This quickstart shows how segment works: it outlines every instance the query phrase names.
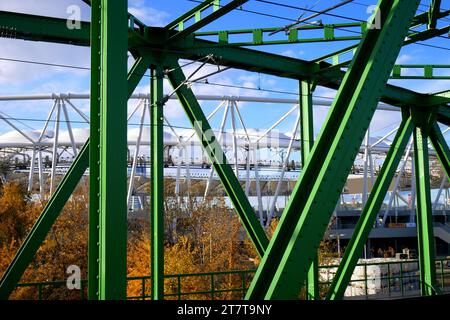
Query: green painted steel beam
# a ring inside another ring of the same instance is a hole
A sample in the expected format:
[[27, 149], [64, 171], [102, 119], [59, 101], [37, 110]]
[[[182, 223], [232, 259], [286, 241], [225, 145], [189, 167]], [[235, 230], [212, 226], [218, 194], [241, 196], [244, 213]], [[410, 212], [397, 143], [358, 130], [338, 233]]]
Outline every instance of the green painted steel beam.
[[[195, 40], [178, 46], [174, 46], [173, 49], [178, 52], [183, 52], [182, 58], [196, 60], [203, 58], [211, 53], [214, 57], [214, 59], [224, 66], [283, 77], [300, 80], [310, 77], [320, 71], [331, 67], [332, 65], [326, 62], [315, 63], [264, 52], [243, 48], [236, 48], [230, 47], [218, 48], [213, 46], [207, 49], [208, 43], [213, 44], [214, 42], [203, 40]], [[436, 105], [450, 102], [450, 99], [442, 97], [436, 97], [423, 94], [407, 89], [392, 85], [387, 85], [380, 101], [396, 106], [411, 105], [416, 105], [424, 108], [430, 105]], [[317, 85], [338, 90], [346, 71], [335, 70], [331, 73], [325, 72], [319, 76]]]
[[444, 106], [446, 107], [439, 107], [439, 111], [437, 114], [437, 120], [438, 122], [448, 126], [450, 126], [450, 111], [448, 106]]
[[[90, 180], [89, 192], [90, 196], [89, 209], [89, 230], [88, 253], [88, 298], [95, 301], [99, 296], [99, 268], [100, 238], [99, 239], [100, 222], [100, 158], [101, 106], [101, 48], [100, 0], [92, 0], [91, 15], [98, 23], [91, 24], [91, 34], [94, 35], [91, 40], [91, 97], [90, 102], [91, 106], [90, 115], [90, 159], [89, 164]], [[127, 98], [129, 98], [147, 70], [149, 65], [149, 57], [138, 57], [128, 73], [127, 83], [128, 82]]]
[[383, 93], [391, 71], [420, 1], [390, 0], [381, 0], [378, 5], [379, 14], [382, 18], [381, 29], [371, 29], [365, 35], [337, 94], [323, 128], [313, 147], [310, 157], [298, 181], [267, 250], [260, 264], [246, 296], [247, 299], [297, 299], [301, 288], [306, 278], [306, 274], [322, 239], [333, 211], [344, 186], [347, 177], [375, 111], [378, 102]]
[[141, 80], [145, 74], [148, 70], [150, 65], [153, 61], [152, 56], [146, 56], [142, 57], [137, 57], [133, 65], [128, 73], [127, 80], [127, 99], [129, 99], [135, 90]]
[[[101, 60], [100, 53], [101, 43], [100, 38], [101, 34], [100, 23], [90, 23], [92, 37], [90, 50], [91, 56], [91, 67], [90, 92], [91, 96], [90, 103], [90, 135], [89, 156], [89, 210], [88, 263], [88, 300], [98, 300], [99, 258], [99, 233], [100, 223], [99, 219], [100, 215], [100, 152], [99, 148], [100, 144], [100, 112], [101, 108], [100, 101], [100, 96], [101, 92], [100, 85], [101, 74], [100, 70], [101, 66]], [[92, 20], [100, 21], [100, 0], [92, 0], [94, 5], [91, 8], [91, 14]]]
[[313, 258], [313, 260], [308, 270], [307, 277], [307, 286], [306, 290], [307, 294], [307, 300], [318, 300], [320, 299], [319, 278], [319, 272], [318, 255], [316, 252], [316, 254]]
[[428, 14], [428, 28], [431, 29], [435, 29], [437, 25], [437, 21], [439, 18], [440, 9], [441, 5], [441, 0], [431, 0], [430, 6]]
[[313, 109], [313, 92], [316, 85], [316, 80], [304, 80], [300, 82], [300, 86], [299, 90], [300, 98], [300, 104], [301, 136], [301, 152], [302, 166], [306, 166], [307, 160], [311, 152], [314, 142], [314, 132]]
[[450, 99], [450, 90], [446, 90], [448, 91], [437, 92], [439, 93], [434, 93], [433, 96], [444, 98]]
[[435, 123], [431, 131], [430, 130], [429, 138], [436, 152], [436, 154], [447, 176], [450, 177], [450, 150], [446, 141], [437, 123]]
[[[88, 140], [61, 182], [54, 194], [46, 206], [13, 260], [2, 278], [0, 285], [0, 299], [7, 299], [21, 277], [26, 268], [31, 262], [34, 256], [54, 223], [58, 217], [62, 209], [78, 183], [87, 168], [90, 161], [91, 144]], [[138, 83], [135, 73], [139, 70], [142, 72], [142, 67], [135, 66], [129, 73], [128, 91], [130, 96], [134, 90]], [[89, 295], [89, 298], [96, 299], [97, 293], [92, 291], [93, 296]], [[89, 271], [96, 273], [98, 269], [91, 266]], [[95, 250], [90, 243], [89, 252]], [[140, 60], [139, 64], [145, 64], [144, 60]], [[93, 172], [90, 168], [90, 176]], [[97, 282], [95, 274], [94, 281]], [[91, 230], [88, 235], [91, 237]], [[94, 235], [91, 239], [96, 239]], [[91, 244], [94, 241], [89, 240]], [[144, 75], [145, 71], [141, 74]]]
[[187, 86], [185, 77], [178, 63], [174, 62], [170, 67], [171, 71], [167, 75], [171, 84], [176, 90], [179, 100], [196, 132], [215, 170], [221, 181], [223, 186], [242, 222], [259, 255], [263, 256], [268, 244], [268, 239], [256, 215], [231, 167], [228, 163], [226, 157], [211, 128], [196, 98], [191, 89]]
[[445, 25], [447, 26], [437, 29], [428, 29], [423, 31], [419, 31], [415, 33], [408, 35], [407, 39], [405, 40], [405, 44], [409, 44], [434, 38], [438, 36], [448, 35], [448, 34], [450, 30], [450, 25]]
[[[67, 20], [58, 18], [5, 11], [0, 11], [0, 38], [17, 39], [57, 43], [81, 46], [90, 46], [90, 22], [80, 21], [80, 29], [69, 29], [67, 26]], [[128, 13], [129, 35], [134, 37], [138, 36], [142, 42], [146, 33], [146, 27], [139, 19]]]
[[117, 0], [113, 1], [101, 0], [101, 17], [100, 21], [101, 29], [101, 57], [100, 98], [101, 109], [100, 138], [100, 180], [99, 255], [99, 300], [126, 300], [126, 288], [127, 232], [127, 210], [126, 197], [127, 175], [127, 77], [128, 25], [127, 0]]
[[[444, 95], [429, 94], [428, 93], [423, 100], [427, 108], [441, 106], [444, 110], [449, 107], [448, 104], [450, 104], [450, 98], [448, 95], [442, 94]], [[421, 106], [414, 105], [414, 106], [419, 107]]]
[[[300, 126], [301, 153], [302, 167], [305, 167], [314, 143], [314, 133], [313, 110], [313, 93], [316, 81], [310, 80], [300, 81], [299, 91], [300, 97], [300, 101], [299, 105], [300, 109], [300, 114], [301, 128]], [[316, 300], [320, 298], [319, 293], [319, 282], [318, 259], [317, 253], [308, 271], [307, 282], [307, 298], [310, 300]]]
[[247, 0], [233, 0], [225, 5], [215, 10], [211, 13], [205, 17], [199, 17], [196, 22], [188, 27], [182, 29], [172, 36], [170, 37], [169, 41], [177, 41], [184, 38], [212, 22], [216, 20], [242, 5], [249, 1]]
[[81, 22], [81, 29], [69, 29], [67, 26], [67, 21], [63, 19], [25, 14], [5, 11], [0, 11], [0, 38], [21, 39], [28, 39], [36, 41], [42, 41], [78, 45], [89, 46], [90, 28], [90, 22]]
[[162, 300], [164, 297], [164, 171], [164, 134], [163, 130], [164, 122], [163, 114], [164, 100], [163, 88], [164, 72], [162, 66], [157, 66], [151, 68], [151, 106], [150, 104], [151, 134], [150, 138], [151, 144], [151, 209], [150, 213], [151, 229], [151, 261], [152, 291], [151, 289], [152, 300]]
[[[229, 46], [235, 47], [244, 46], [274, 45], [281, 44], [308, 43], [338, 41], [361, 41], [362, 35], [365, 31], [367, 22], [358, 22], [356, 23], [344, 23], [336, 24], [314, 25], [305, 25], [300, 28], [291, 30], [285, 36], [286, 39], [281, 39], [273, 40], [269, 34], [280, 29], [279, 27], [273, 28], [246, 29], [197, 32], [194, 36], [201, 39], [205, 37], [210, 40], [214, 37], [218, 47]], [[350, 36], [337, 35], [334, 30], [344, 29], [353, 30], [352, 28], [356, 28], [362, 33]], [[244, 41], [231, 41], [229, 36], [237, 36], [249, 39]], [[321, 30], [323, 35], [317, 36], [317, 30]], [[310, 34], [314, 34], [314, 36], [308, 36], [308, 30]]]
[[[142, 39], [145, 35], [147, 30], [147, 26], [141, 21], [134, 16], [132, 14], [128, 13], [128, 20], [129, 32], [130, 36], [132, 34], [142, 40]], [[85, 3], [90, 6], [93, 1], [89, 0], [81, 0]]]
[[429, 131], [431, 126], [430, 123], [434, 122], [434, 114], [419, 112], [413, 112], [412, 115], [416, 122], [414, 130], [414, 151], [415, 179], [417, 191], [417, 206], [416, 210], [417, 220], [417, 232], [418, 248], [421, 292], [423, 296], [427, 296], [436, 294], [437, 285], [436, 280], [435, 251], [435, 242], [433, 226], [432, 209], [430, 189], [430, 176], [428, 142]]
[[333, 300], [338, 300], [343, 298], [346, 289], [363, 250], [365, 244], [373, 227], [395, 173], [412, 133], [413, 127], [410, 115], [404, 112], [402, 121], [377, 178], [364, 208], [354, 230], [352, 237], [347, 246], [341, 261], [329, 289], [326, 299]]
[[[347, 66], [351, 63], [352, 60], [345, 57], [345, 60], [342, 61], [341, 57], [350, 53], [354, 54], [356, 47], [357, 49], [358, 44], [355, 44], [348, 47], [339, 50], [332, 53], [327, 54], [312, 61], [316, 63], [325, 62], [329, 62], [332, 66], [325, 66], [318, 72], [323, 75], [327, 73], [332, 73], [336, 70], [338, 70]], [[403, 44], [404, 46], [418, 42], [428, 40], [438, 36], [444, 35], [450, 33], [450, 26], [448, 26], [438, 29], [429, 29], [421, 31], [411, 31], [405, 39]]]
[[[214, 48], [214, 42], [203, 40], [198, 40], [188, 41], [188, 38], [185, 43], [179, 43], [175, 46], [168, 48], [168, 50], [180, 52], [179, 58], [192, 59], [196, 60], [202, 58], [211, 53], [216, 57], [214, 58], [225, 66], [300, 80], [306, 78], [319, 71], [325, 69], [329, 69], [332, 65], [325, 62], [311, 62], [285, 57], [278, 55], [242, 48]], [[405, 104], [426, 107], [430, 105], [442, 104], [450, 102], [447, 98], [435, 96], [432, 97], [399, 87], [388, 85], [382, 99], [383, 102], [395, 105], [401, 106]], [[338, 89], [341, 81], [345, 73], [341, 70], [325, 73], [320, 77], [318, 85], [333, 89]], [[28, 24], [32, 25], [37, 24], [45, 25], [47, 17], [43, 17], [31, 15], [18, 14], [22, 19], [26, 19]], [[18, 39], [31, 40], [39, 40], [40, 34], [35, 35], [33, 29], [23, 29], [25, 31], [15, 37]], [[57, 28], [63, 30], [67, 33], [65, 43], [71, 43], [71, 30], [66, 29], [66, 19], [52, 19], [57, 24]], [[78, 39], [74, 43], [82, 44], [88, 46], [90, 42], [89, 34], [87, 33]], [[144, 55], [151, 53], [148, 49], [140, 48]], [[42, 41], [53, 42], [52, 38], [47, 38], [43, 37]], [[153, 33], [148, 30], [147, 37], [153, 38]], [[7, 24], [2, 20], [4, 27], [13, 27]], [[161, 37], [157, 30], [154, 36]], [[9, 12], [2, 12], [2, 14], [12, 14]], [[139, 38], [140, 43], [143, 41], [141, 36]], [[207, 49], [208, 45], [213, 48]], [[132, 34], [131, 39], [136, 36]], [[427, 30], [429, 31], [438, 32], [433, 30]], [[17, 14], [13, 14], [13, 18]]]
[[[437, 30], [429, 30], [419, 31], [409, 30], [409, 36], [405, 39], [404, 46], [418, 41], [425, 40], [429, 39], [435, 36], [446, 34], [450, 31], [447, 27]], [[350, 46], [328, 54], [313, 60], [314, 62], [318, 62], [325, 61], [330, 59], [335, 62], [331, 63], [335, 65], [339, 64], [343, 66], [348, 65], [351, 61], [340, 62], [339, 56], [351, 52], [357, 48], [358, 44], [354, 44]], [[411, 29], [417, 28], [423, 25], [427, 25], [429, 21], [429, 16], [428, 12], [424, 12], [419, 14], [414, 17], [411, 25]], [[450, 9], [439, 13], [437, 17], [439, 19], [447, 17], [450, 15]]]
[[[413, 20], [412, 27], [418, 27], [422, 25], [428, 25], [429, 23], [429, 11], [425, 11], [425, 12], [418, 14]], [[441, 19], [446, 17], [450, 15], [450, 10], [446, 10], [444, 11], [439, 11], [436, 16], [437, 16], [437, 19]]]
[[[295, 29], [289, 30], [285, 35], [285, 39], [279, 39], [279, 37], [275, 40], [271, 37], [271, 33], [279, 30], [279, 27], [271, 28], [245, 29], [196, 32], [194, 36], [200, 39], [205, 38], [216, 41], [214, 45], [219, 47], [230, 46], [234, 47], [245, 46], [273, 45], [280, 44], [307, 43], [338, 41], [360, 41], [367, 28], [367, 22], [356, 22], [329, 24], [305, 25]], [[428, 23], [428, 13], [423, 13], [416, 16], [411, 24], [411, 28], [415, 28]], [[354, 28], [359, 30], [362, 34], [350, 36], [336, 35], [334, 30], [354, 30]], [[417, 38], [418, 35], [435, 36], [435, 32], [421, 32], [410, 30], [409, 35]], [[445, 18], [450, 14], [450, 10], [442, 13], [438, 10], [435, 19]], [[229, 36], [239, 36], [239, 39], [245, 38], [249, 40], [240, 40], [234, 41], [230, 40]], [[357, 48], [358, 44], [354, 44], [347, 50], [342, 53], [346, 53]], [[333, 57], [338, 57], [339, 51], [329, 55], [328, 58]], [[308, 37], [308, 31], [313, 31], [314, 37]], [[317, 36], [317, 30], [322, 30], [322, 36]], [[439, 34], [447, 33], [444, 28]], [[324, 57], [315, 60], [318, 61], [324, 61]]]
[[88, 167], [89, 161], [89, 140], [81, 150], [66, 175], [65, 175], [39, 217], [35, 223], [10, 264], [3, 275], [0, 282], [0, 299], [3, 300], [7, 299], [16, 286], [28, 266], [32, 261], [37, 251], [49, 232], [54, 223], [58, 217], [64, 206]]
[[215, 46], [215, 42], [199, 39], [186, 39], [186, 41], [174, 44], [172, 48], [175, 51], [180, 52], [181, 58], [197, 60], [206, 56], [212, 54], [216, 60], [222, 65], [254, 72], [259, 72], [282, 77], [297, 79], [299, 80], [309, 76], [319, 70], [319, 65], [310, 63], [306, 61], [264, 52], [243, 48], [224, 47], [220, 48]]

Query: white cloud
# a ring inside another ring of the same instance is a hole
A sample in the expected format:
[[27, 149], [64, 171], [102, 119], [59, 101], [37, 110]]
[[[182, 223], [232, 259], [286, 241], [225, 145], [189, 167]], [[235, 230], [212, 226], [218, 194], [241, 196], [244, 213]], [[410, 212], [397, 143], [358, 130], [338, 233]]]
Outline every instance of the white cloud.
[[[393, 128], [392, 125], [400, 122], [401, 116], [400, 112], [377, 110], [374, 115], [371, 122], [371, 131], [381, 136]], [[329, 111], [329, 107], [319, 106], [315, 106], [314, 111], [314, 120], [315, 130], [317, 133], [322, 126], [327, 116]], [[317, 99], [334, 98], [337, 92], [334, 90], [322, 87], [318, 87], [315, 92], [314, 95]]]
[[[65, 64], [84, 67], [89, 66], [89, 49], [80, 47], [56, 44], [9, 39], [0, 39], [0, 46], [2, 47], [1, 58], [40, 62], [56, 64]], [[53, 76], [62, 75], [84, 76], [88, 75], [88, 72], [80, 70], [26, 63], [2, 60], [0, 63], [0, 84], [8, 84], [8, 88], [3, 87], [1, 91], [7, 92], [15, 87], [23, 86], [23, 92], [35, 91], [39, 88], [34, 88], [29, 84], [39, 79], [48, 79]], [[18, 12], [32, 14], [58, 17], [63, 18], [68, 17], [67, 8], [74, 4], [73, 0], [52, 1], [48, 0], [33, 0], [11, 1], [0, 0], [0, 10]], [[82, 20], [88, 20], [89, 9], [80, 1], [75, 1], [82, 9]], [[57, 88], [64, 88], [64, 83], [59, 82]], [[55, 80], [55, 85], [59, 80]]]
[[59, 1], [51, 0], [24, 0], [18, 1], [0, 0], [0, 10], [47, 16], [62, 18], [66, 18], [70, 15], [67, 11], [68, 7], [74, 5], [79, 5], [82, 13], [82, 20], [90, 20], [89, 7], [84, 4], [81, 0], [57, 0]]
[[414, 59], [414, 57], [412, 55], [408, 54], [400, 54], [396, 61], [396, 64], [404, 64], [411, 63]]
[[281, 55], [284, 56], [294, 58], [298, 58], [306, 53], [303, 50], [295, 51], [291, 49], [288, 50], [281, 52]]
[[[0, 43], [2, 50], [0, 57], [10, 59], [59, 64], [85, 67], [89, 67], [89, 49], [81, 47], [69, 46], [39, 42], [33, 42], [18, 40], [4, 39], [0, 39]], [[9, 61], [0, 61], [0, 84], [24, 85], [40, 78], [44, 79], [61, 74], [70, 74], [76, 76], [84, 76], [89, 74], [88, 71], [59, 67], [46, 66], [37, 64]]]
[[257, 81], [258, 81], [258, 77], [255, 75], [241, 75], [243, 76], [239, 76], [238, 80], [240, 81], [247, 82], [253, 82], [253, 83]]
[[336, 90], [331, 89], [324, 87], [319, 87], [321, 86], [317, 87], [314, 93], [314, 96], [320, 98], [318, 99], [329, 98], [334, 98], [336, 94]]
[[428, 93], [436, 93], [450, 90], [450, 80], [430, 80], [421, 86], [421, 92]]
[[151, 7], [145, 5], [144, 1], [140, 0], [136, 0], [134, 1], [130, 1], [130, 5], [128, 11], [137, 18], [139, 19], [147, 25], [160, 27], [168, 24], [169, 20], [170, 14], [164, 11], [155, 9]]

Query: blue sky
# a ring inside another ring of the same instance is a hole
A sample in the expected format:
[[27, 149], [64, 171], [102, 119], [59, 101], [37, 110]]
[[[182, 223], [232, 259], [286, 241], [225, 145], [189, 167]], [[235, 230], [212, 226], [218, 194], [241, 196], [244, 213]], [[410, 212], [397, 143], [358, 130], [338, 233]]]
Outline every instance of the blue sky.
[[[89, 71], [44, 66], [0, 60], [0, 95], [33, 94], [39, 93], [68, 92], [87, 93], [89, 88]], [[296, 81], [237, 70], [229, 70], [219, 75], [208, 78], [210, 82], [247, 87], [286, 91], [292, 94], [276, 94], [262, 91], [227, 88], [208, 85], [194, 85], [194, 91], [199, 94], [239, 95], [294, 98], [299, 89]], [[16, 40], [0, 39], [0, 58], [26, 60], [89, 67], [89, 49], [73, 46]], [[207, 26], [202, 30], [218, 30], [284, 26], [303, 13], [301, 10], [281, 7], [250, 0], [243, 9], [279, 16], [274, 18], [237, 10]], [[129, 0], [129, 11], [151, 26], [163, 26], [197, 4], [192, 0]], [[82, 20], [90, 20], [89, 8], [80, 0], [24, 0], [20, 1], [0, 0], [0, 10], [5, 10], [67, 18], [67, 8], [71, 5], [79, 5], [82, 10]], [[352, 44], [352, 42], [329, 42], [316, 44], [299, 44], [258, 47], [257, 49], [307, 60]], [[262, 129], [267, 128], [289, 109], [289, 105], [266, 105], [247, 103], [241, 105], [241, 111], [248, 127]], [[412, 44], [402, 49], [398, 62], [409, 64], [450, 64], [449, 51]], [[0, 111], [17, 118], [44, 120], [51, 106], [51, 101], [44, 102], [0, 102]], [[367, 20], [370, 15], [367, 11], [368, 6], [375, 4], [376, 0], [355, 0], [354, 2], [331, 13], [351, 18], [347, 19], [328, 16], [321, 17], [323, 23], [351, 22], [351, 19]], [[422, 92], [436, 92], [450, 89], [450, 81], [423, 81], [390, 81], [394, 84]], [[393, 128], [399, 121], [399, 113], [377, 111], [371, 130], [373, 135], [382, 135]], [[190, 126], [177, 102], [169, 102], [164, 113], [174, 126], [186, 127]], [[318, 132], [327, 112], [327, 108], [315, 107], [315, 125]], [[279, 2], [299, 7], [312, 6], [316, 1], [298, 0], [284, 0]], [[320, 10], [336, 4], [339, 0], [320, 0], [313, 10]], [[449, 39], [439, 38], [424, 43], [450, 48]], [[319, 87], [314, 94], [318, 97], [333, 97], [334, 91]], [[283, 131], [291, 131], [296, 117], [292, 116], [279, 128]], [[148, 92], [148, 79], [144, 78], [136, 92]], [[38, 129], [42, 126], [42, 121], [26, 121], [27, 126]], [[206, 113], [214, 108], [218, 103], [201, 103]], [[88, 101], [76, 103], [77, 107], [88, 113]], [[207, 74], [217, 67], [207, 66], [200, 71], [199, 75]], [[11, 130], [8, 126], [1, 122], [0, 133]], [[219, 126], [220, 115], [211, 121], [213, 126]], [[188, 76], [196, 66], [185, 67], [185, 72]], [[429, 1], [423, 1], [420, 10], [426, 10]], [[71, 114], [73, 120], [82, 120], [78, 117]], [[447, 1], [443, 1], [443, 7], [450, 6]], [[166, 84], [166, 92], [170, 93], [171, 88]], [[75, 124], [82, 127], [87, 125]]]

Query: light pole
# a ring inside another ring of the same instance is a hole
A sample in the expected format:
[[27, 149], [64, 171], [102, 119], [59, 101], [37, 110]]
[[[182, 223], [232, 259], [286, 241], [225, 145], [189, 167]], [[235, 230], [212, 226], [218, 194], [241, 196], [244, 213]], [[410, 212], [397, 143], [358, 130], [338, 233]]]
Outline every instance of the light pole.
[[[210, 232], [203, 232], [203, 235], [205, 235], [209, 234], [209, 246], [210, 244], [209, 253], [209, 261], [211, 265], [212, 259], [212, 233]], [[203, 261], [204, 259], [204, 243], [203, 245]]]
[[345, 234], [341, 234], [338, 233], [334, 234], [330, 234], [330, 238], [336, 238], [337, 242], [337, 247], [338, 257], [340, 260], [341, 256], [340, 239], [340, 237], [345, 236]]

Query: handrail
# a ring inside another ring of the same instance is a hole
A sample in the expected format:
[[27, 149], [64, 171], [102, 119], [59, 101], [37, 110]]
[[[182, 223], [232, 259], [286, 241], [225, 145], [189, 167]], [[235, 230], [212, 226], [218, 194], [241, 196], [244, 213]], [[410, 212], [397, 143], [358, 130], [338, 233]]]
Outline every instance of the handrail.
[[[256, 272], [256, 269], [236, 270], [198, 273], [174, 274], [170, 274], [164, 275], [165, 279], [172, 279], [176, 280], [175, 288], [165, 293], [165, 298], [176, 298], [180, 300], [184, 297], [201, 296], [213, 300], [219, 297], [220, 294], [227, 293], [239, 293], [244, 297], [252, 276]], [[371, 263], [358, 263], [356, 267], [364, 267], [364, 277], [359, 279], [352, 279], [349, 283], [357, 283], [364, 282], [363, 289], [365, 293], [362, 297], [375, 296], [369, 293], [369, 281], [379, 280], [387, 282], [387, 287], [383, 287], [389, 295], [396, 292], [392, 290], [397, 288], [399, 295], [405, 296], [409, 290], [405, 286], [405, 280], [414, 281], [413, 291], [417, 290], [420, 285], [420, 278], [418, 270], [406, 271], [404, 265], [418, 263], [418, 259], [406, 259], [408, 260], [391, 261]], [[441, 259], [436, 259], [437, 279], [440, 284], [439, 288], [435, 288], [437, 292], [450, 291], [450, 258], [443, 258]], [[37, 282], [19, 283], [16, 288], [32, 287], [37, 288], [38, 300], [43, 300], [43, 289], [46, 287], [60, 287], [65, 285], [67, 281], [59, 280], [60, 281]], [[127, 278], [128, 283], [132, 281], [141, 281], [141, 295], [127, 296], [127, 299], [152, 299], [149, 292], [150, 286], [146, 286], [146, 281], [151, 281], [151, 276], [147, 275], [143, 276], [132, 276]], [[208, 289], [203, 288], [197, 291], [183, 291], [183, 279], [193, 277], [200, 278], [205, 276], [205, 287], [209, 285]], [[240, 276], [240, 281], [239, 286], [228, 288], [218, 287], [216, 283], [217, 277], [228, 275]], [[367, 268], [372, 266], [388, 266], [388, 271], [386, 276], [381, 276], [376, 278], [368, 277]], [[84, 300], [86, 296], [85, 291], [87, 287], [87, 280], [83, 279], [81, 283], [80, 298]], [[334, 264], [320, 266], [318, 270], [326, 270], [334, 268], [338, 268], [339, 265]], [[320, 286], [329, 286], [333, 279], [327, 279], [319, 282]], [[393, 275], [391, 265], [399, 265], [399, 272]], [[410, 286], [412, 282], [407, 282]]]

